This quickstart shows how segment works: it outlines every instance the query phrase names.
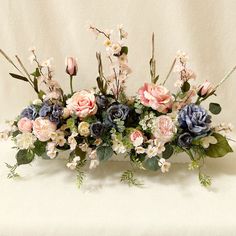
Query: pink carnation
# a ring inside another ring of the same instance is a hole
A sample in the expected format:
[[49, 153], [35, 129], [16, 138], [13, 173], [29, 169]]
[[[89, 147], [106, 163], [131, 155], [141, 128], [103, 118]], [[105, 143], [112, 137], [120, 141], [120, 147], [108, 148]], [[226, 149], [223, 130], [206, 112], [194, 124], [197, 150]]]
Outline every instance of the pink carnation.
[[20, 119], [17, 124], [18, 128], [21, 132], [31, 132], [32, 130], [32, 128], [33, 124], [31, 120], [25, 117], [24, 117]]
[[138, 93], [140, 97], [140, 100], [143, 105], [151, 107], [153, 109], [158, 111], [162, 113], [166, 113], [172, 106], [173, 100], [172, 96], [169, 90], [167, 90], [164, 86], [151, 84], [145, 83], [144, 86], [139, 89]]
[[80, 119], [82, 119], [88, 116], [90, 116], [96, 114], [97, 110], [96, 100], [94, 94], [91, 92], [86, 90], [82, 90], [80, 91], [75, 93], [71, 98], [67, 100], [67, 107], [70, 111], [71, 114], [75, 113]]
[[136, 130], [132, 132], [130, 136], [130, 140], [131, 140], [134, 146], [140, 146], [143, 142], [144, 138], [143, 137], [143, 133], [141, 131], [137, 130]]
[[56, 124], [47, 119], [39, 117], [34, 121], [33, 122], [33, 132], [36, 137], [41, 141], [44, 142], [49, 140], [50, 138], [51, 133], [56, 131], [57, 126], [56, 125]]

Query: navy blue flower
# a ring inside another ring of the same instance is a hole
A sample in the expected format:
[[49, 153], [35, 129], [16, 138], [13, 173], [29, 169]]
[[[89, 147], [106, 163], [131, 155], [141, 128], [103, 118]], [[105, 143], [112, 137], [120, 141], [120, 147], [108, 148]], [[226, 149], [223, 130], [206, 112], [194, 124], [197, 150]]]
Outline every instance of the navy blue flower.
[[190, 105], [187, 105], [179, 112], [178, 117], [178, 121], [180, 125], [180, 127], [186, 131], [189, 131], [192, 135], [197, 136], [205, 134], [210, 130], [211, 117], [207, 112], [205, 109], [198, 105], [192, 104], [188, 104]]
[[100, 138], [104, 132], [105, 131], [105, 127], [104, 124], [101, 123], [101, 122], [97, 122], [90, 125], [90, 131], [91, 135], [95, 138]]
[[178, 137], [177, 143], [180, 147], [187, 148], [187, 149], [191, 147], [192, 142], [193, 138], [190, 133], [186, 132], [182, 134]]
[[29, 106], [22, 111], [20, 116], [23, 117], [25, 117], [31, 120], [35, 120], [38, 115], [38, 113], [36, 109], [33, 105], [31, 105]]
[[121, 104], [114, 104], [110, 106], [107, 111], [108, 121], [112, 123], [113, 124], [114, 124], [116, 119], [123, 120], [123, 121], [126, 120], [127, 117], [129, 113], [130, 109], [128, 106]]
[[96, 98], [96, 102], [98, 106], [98, 108], [103, 109], [105, 109], [106, 108], [108, 104], [108, 100], [106, 96], [102, 95], [97, 95]]

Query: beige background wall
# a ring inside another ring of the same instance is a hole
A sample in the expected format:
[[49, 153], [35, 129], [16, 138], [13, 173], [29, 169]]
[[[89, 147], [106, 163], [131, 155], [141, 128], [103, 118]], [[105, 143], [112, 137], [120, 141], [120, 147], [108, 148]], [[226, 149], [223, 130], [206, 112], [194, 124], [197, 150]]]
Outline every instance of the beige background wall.
[[[129, 89], [129, 94], [133, 94], [149, 77], [150, 40], [152, 31], [156, 34], [158, 61], [158, 69], [161, 76], [165, 75], [177, 50], [181, 49], [187, 52], [190, 56], [192, 67], [196, 71], [199, 82], [207, 79], [216, 83], [236, 62], [236, 0], [230, 0], [122, 0], [116, 1], [102, 0], [0, 0], [0, 47], [12, 56], [16, 53], [21, 56], [26, 64], [31, 68], [28, 58], [29, 54], [28, 49], [32, 45], [37, 47], [40, 58], [54, 57], [55, 76], [68, 92], [69, 87], [68, 79], [64, 72], [64, 58], [68, 55], [73, 55], [79, 58], [79, 75], [76, 81], [76, 88], [89, 88], [95, 85], [97, 70], [95, 55], [96, 50], [102, 50], [102, 41], [94, 39], [93, 35], [86, 30], [86, 22], [91, 22], [102, 28], [115, 28], [117, 24], [122, 23], [129, 33], [128, 42], [130, 51], [129, 60], [133, 73], [128, 81]], [[13, 71], [11, 66], [4, 60], [0, 60], [0, 121], [17, 115], [24, 106], [35, 96], [28, 84], [11, 79], [8, 75], [8, 71]], [[235, 122], [234, 114], [236, 114], [235, 98], [236, 80], [236, 74], [218, 90], [219, 96], [214, 100], [221, 102], [224, 108], [223, 112], [217, 119]], [[173, 87], [174, 75], [168, 82], [168, 86]]]

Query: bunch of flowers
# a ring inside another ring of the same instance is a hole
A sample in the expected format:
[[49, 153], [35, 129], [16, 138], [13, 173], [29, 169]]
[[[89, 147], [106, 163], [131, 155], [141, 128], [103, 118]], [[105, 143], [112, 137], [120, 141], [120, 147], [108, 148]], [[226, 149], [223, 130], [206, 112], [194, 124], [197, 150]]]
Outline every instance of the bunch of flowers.
[[[107, 60], [109, 64], [109, 74], [104, 73], [101, 53], [96, 53], [98, 65], [97, 89], [83, 89], [78, 91], [73, 89], [73, 79], [78, 73], [78, 66], [77, 59], [70, 57], [66, 58], [66, 72], [69, 76], [70, 88], [70, 93], [66, 94], [54, 79], [50, 59], [40, 63], [35, 48], [30, 49], [31, 55], [29, 60], [36, 65], [35, 70], [30, 74], [18, 56], [16, 56], [17, 64], [0, 49], [1, 54], [11, 63], [18, 72], [17, 74], [9, 73], [14, 78], [26, 82], [33, 88], [37, 95], [37, 99], [21, 111], [20, 115], [13, 121], [8, 123], [8, 128], [0, 132], [0, 138], [5, 140], [10, 137], [14, 141], [17, 152], [15, 165], [6, 164], [10, 170], [9, 177], [17, 177], [16, 168], [21, 165], [30, 163], [37, 157], [47, 159], [53, 159], [57, 157], [59, 152], [68, 151], [68, 160], [66, 165], [69, 169], [77, 171], [78, 185], [82, 184], [86, 162], [90, 169], [94, 169], [101, 163], [109, 159], [114, 155], [125, 154], [123, 158], [129, 158], [132, 167], [124, 172], [121, 177], [121, 181], [133, 185], [141, 184], [134, 176], [134, 171], [138, 168], [145, 170], [168, 172], [171, 165], [170, 159], [175, 153], [186, 152], [191, 160], [190, 169], [199, 169], [199, 179], [202, 185], [207, 186], [211, 184], [211, 178], [202, 172], [204, 161], [207, 157], [214, 158], [223, 156], [232, 151], [225, 134], [232, 129], [230, 124], [212, 125], [212, 116], [221, 112], [221, 106], [216, 103], [210, 103], [208, 111], [201, 105], [203, 101], [215, 94], [217, 89], [234, 71], [236, 66], [215, 86], [208, 81], [201, 84], [195, 83], [196, 75], [189, 67], [189, 60], [186, 54], [182, 52], [178, 52], [167, 75], [164, 79], [157, 74], [154, 50], [154, 33], [152, 39], [152, 56], [150, 62], [150, 71], [151, 83], [146, 82], [140, 88], [135, 96], [129, 97], [126, 93], [126, 81], [132, 71], [128, 64], [128, 48], [125, 42], [128, 34], [120, 24], [117, 30], [118, 34], [112, 31], [104, 31], [90, 24], [89, 29], [98, 37], [103, 37]], [[173, 93], [166, 88], [165, 84], [172, 71], [176, 72], [177, 78], [175, 83], [176, 91]]]

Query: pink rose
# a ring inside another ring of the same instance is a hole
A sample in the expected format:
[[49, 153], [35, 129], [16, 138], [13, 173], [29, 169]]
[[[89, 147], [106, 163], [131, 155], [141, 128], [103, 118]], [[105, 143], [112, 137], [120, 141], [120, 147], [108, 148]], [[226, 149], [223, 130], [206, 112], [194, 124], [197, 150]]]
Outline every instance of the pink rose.
[[136, 130], [132, 132], [130, 136], [130, 139], [135, 147], [140, 146], [143, 142], [144, 138], [143, 137], [143, 133], [141, 131], [137, 130]]
[[22, 118], [18, 121], [17, 125], [19, 130], [22, 132], [31, 132], [32, 130], [32, 128], [33, 124], [31, 120], [25, 117], [23, 118]]
[[172, 107], [173, 99], [173, 98], [170, 92], [164, 86], [151, 84], [145, 83], [144, 86], [139, 89], [138, 93], [140, 97], [140, 100], [143, 105], [148, 106], [155, 110], [159, 111], [157, 112], [165, 113]]
[[71, 114], [75, 113], [80, 119], [82, 119], [88, 116], [90, 116], [96, 114], [97, 110], [96, 100], [94, 94], [91, 92], [86, 90], [82, 90], [80, 91], [75, 93], [71, 98], [67, 100], [67, 107], [70, 111]]
[[206, 80], [200, 87], [199, 85], [198, 91], [198, 95], [201, 96], [205, 96], [212, 92], [213, 92], [213, 86], [210, 82]]
[[169, 116], [163, 115], [162, 115], [158, 117], [157, 116], [153, 132], [154, 137], [161, 140], [161, 141], [166, 142], [170, 141], [173, 137], [174, 134], [176, 130], [176, 128], [172, 120]]
[[78, 69], [77, 60], [73, 57], [67, 57], [66, 60], [66, 70], [67, 74], [69, 74], [71, 76], [75, 76], [77, 73]]
[[51, 133], [56, 131], [57, 126], [56, 125], [56, 124], [47, 119], [39, 117], [34, 121], [33, 122], [33, 132], [36, 137], [41, 141], [44, 142], [49, 140], [50, 138]]

